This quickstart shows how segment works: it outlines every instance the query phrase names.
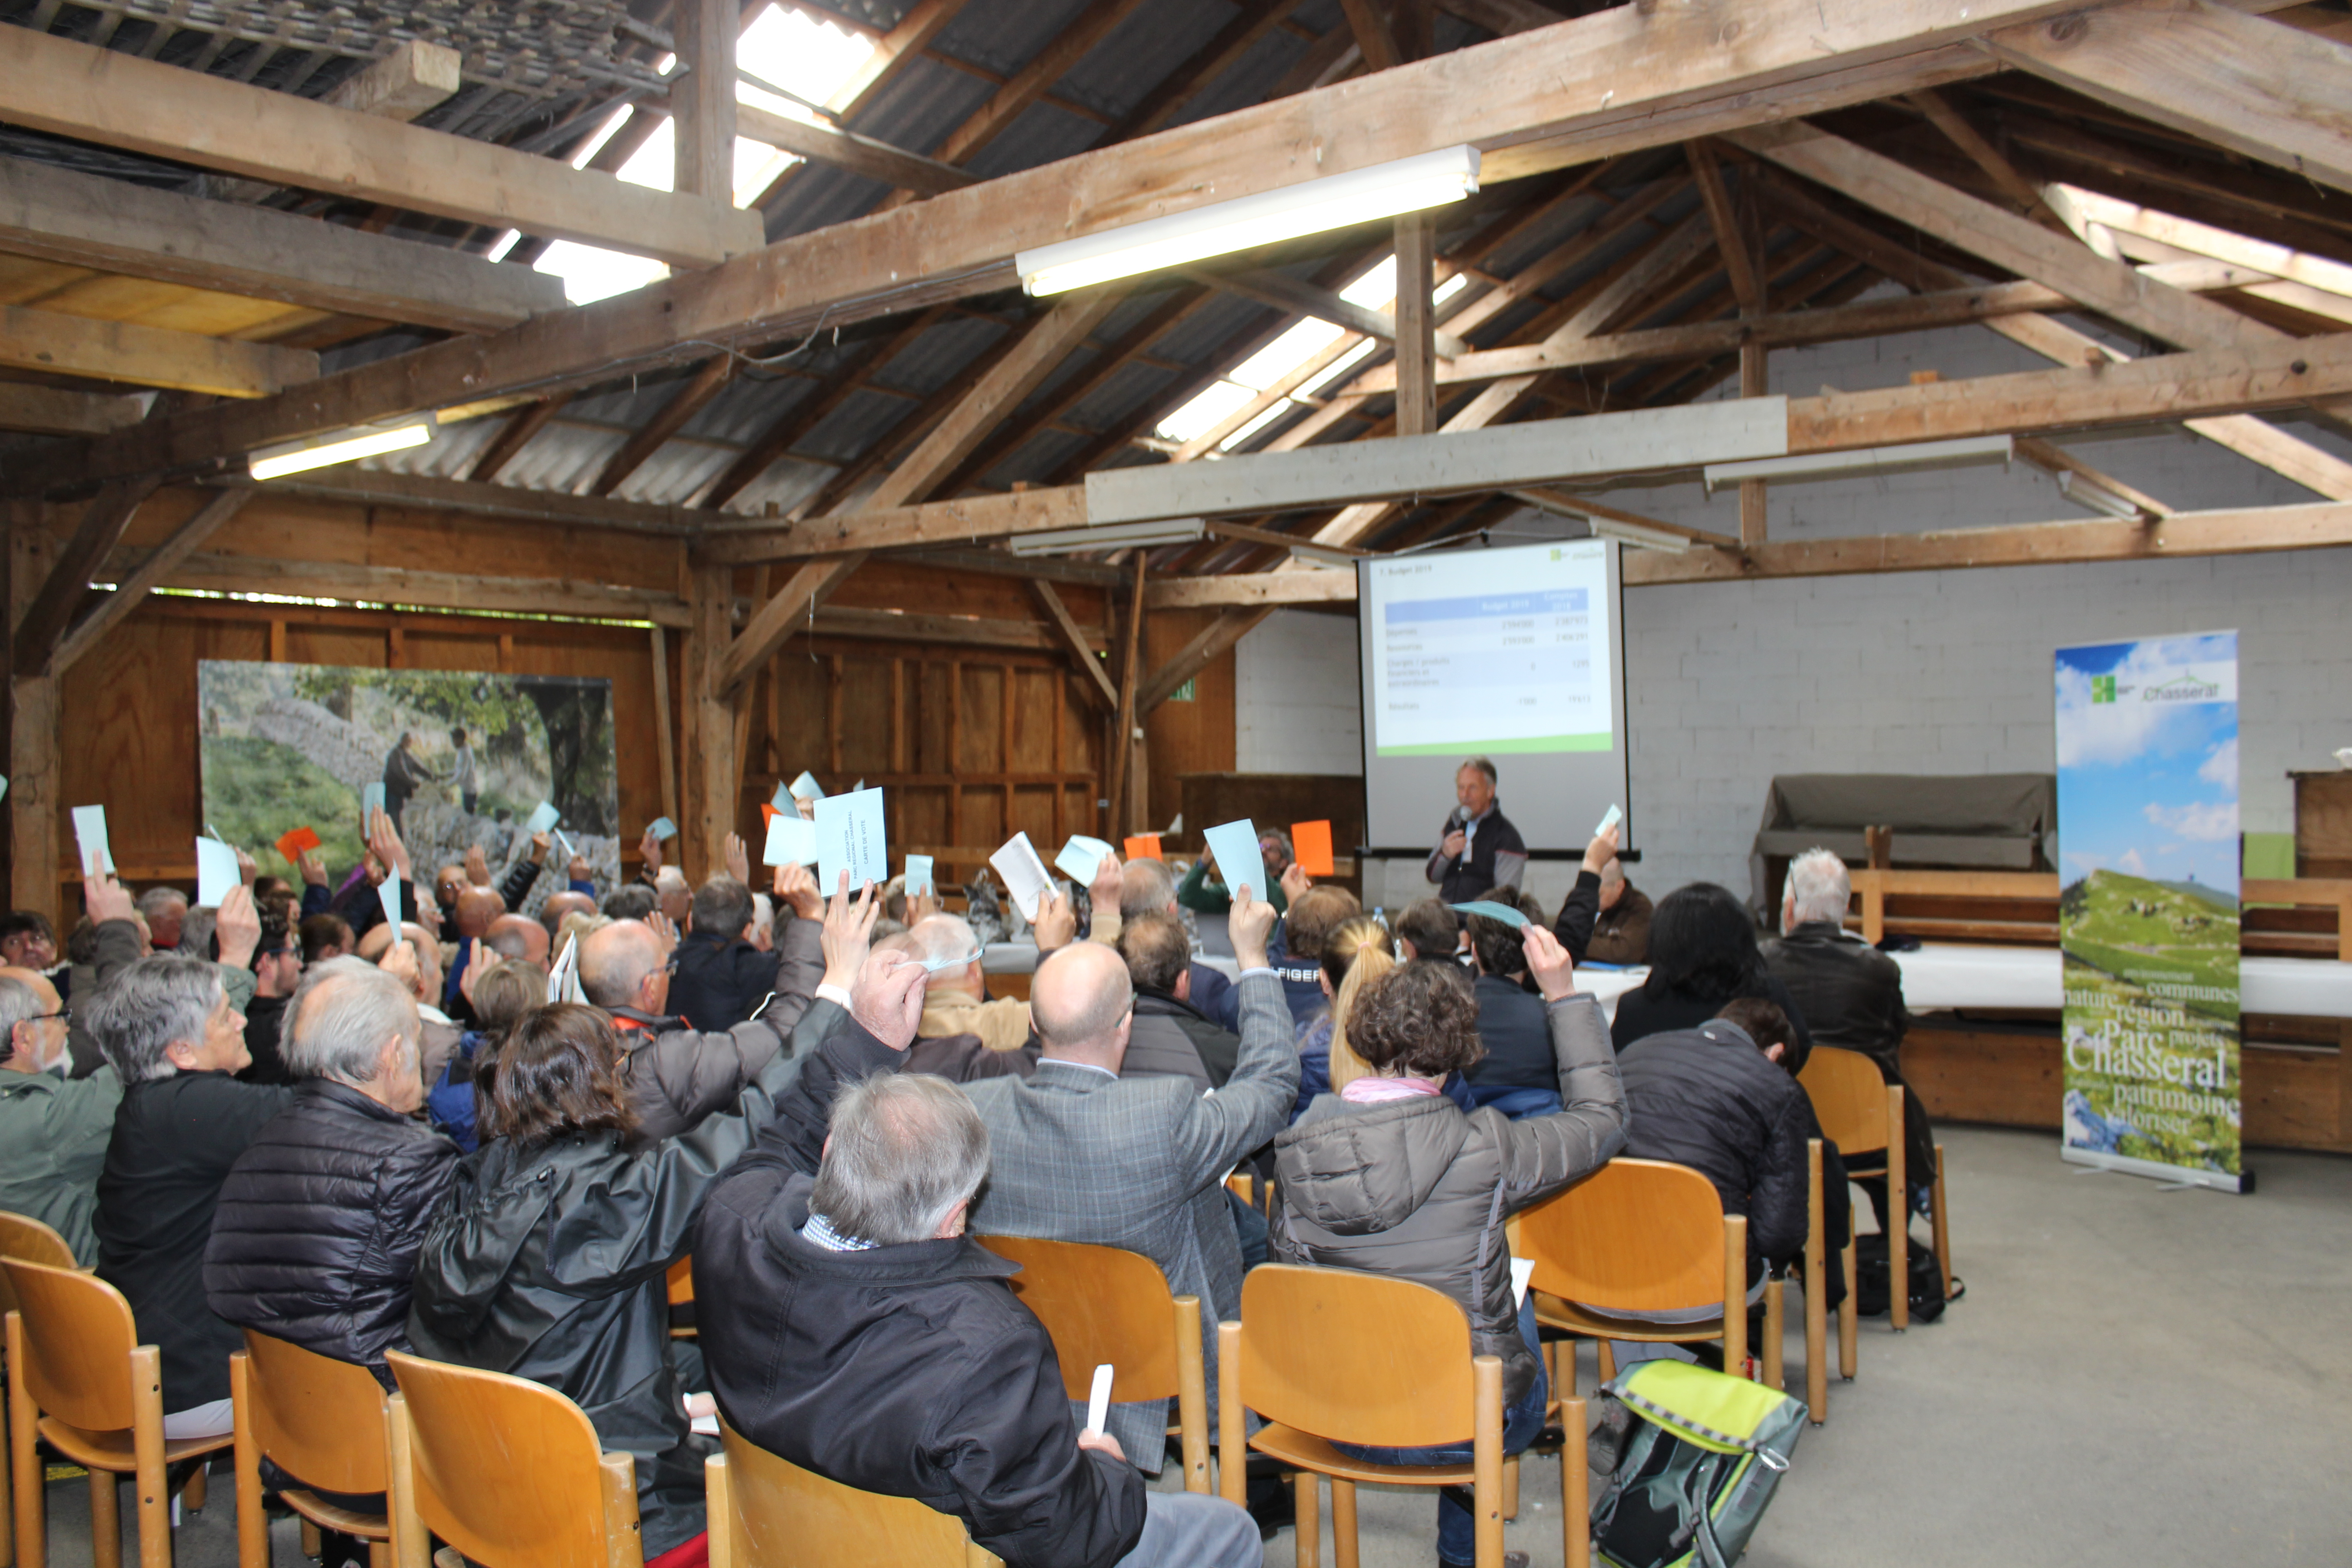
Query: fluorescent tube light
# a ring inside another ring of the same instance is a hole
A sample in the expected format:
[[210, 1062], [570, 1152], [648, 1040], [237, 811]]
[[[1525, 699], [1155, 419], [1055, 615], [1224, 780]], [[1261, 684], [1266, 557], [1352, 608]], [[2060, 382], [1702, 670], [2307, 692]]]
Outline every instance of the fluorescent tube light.
[[1007, 542], [1012, 552], [1019, 557], [1190, 542], [1201, 539], [1206, 531], [1201, 518], [1190, 518], [1052, 531], [1013, 536]]
[[2013, 437], [2000, 436], [1891, 446], [1883, 447], [1708, 465], [1702, 469], [1705, 487], [1710, 494], [1719, 486], [1748, 479], [1810, 480], [1999, 461], [2006, 467], [2013, 458]]
[[265, 480], [302, 471], [425, 445], [432, 438], [433, 423], [429, 416], [390, 426], [363, 426], [328, 436], [265, 447], [248, 455], [249, 472], [255, 479]]
[[1034, 296], [1050, 295], [1461, 200], [1478, 189], [1479, 153], [1465, 144], [1199, 208], [1017, 253], [1014, 261], [1024, 288]]
[[2139, 521], [2142, 517], [2141, 509], [2132, 501], [2081, 474], [2070, 469], [2061, 469], [2056, 476], [2058, 488], [2066, 498], [2090, 510], [2120, 520]]
[[1688, 552], [1694, 546], [1694, 542], [1685, 536], [1662, 529], [1605, 518], [1591, 517], [1588, 521], [1592, 536], [1614, 540], [1622, 543], [1678, 554]]

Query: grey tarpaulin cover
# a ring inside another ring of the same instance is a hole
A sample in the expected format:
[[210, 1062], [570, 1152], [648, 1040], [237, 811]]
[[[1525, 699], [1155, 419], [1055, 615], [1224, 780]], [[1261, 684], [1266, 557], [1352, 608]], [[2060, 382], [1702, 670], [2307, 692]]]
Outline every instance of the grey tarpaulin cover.
[[1864, 827], [1880, 825], [1893, 828], [1892, 862], [1898, 867], [2029, 870], [2045, 867], [2042, 840], [2055, 827], [2055, 779], [2051, 773], [2007, 773], [1970, 775], [1826, 774], [1778, 775], [1771, 782], [1751, 852], [1751, 872], [1757, 909], [1775, 917], [1780, 875], [1790, 858], [1818, 845], [1855, 865], [1866, 862]]

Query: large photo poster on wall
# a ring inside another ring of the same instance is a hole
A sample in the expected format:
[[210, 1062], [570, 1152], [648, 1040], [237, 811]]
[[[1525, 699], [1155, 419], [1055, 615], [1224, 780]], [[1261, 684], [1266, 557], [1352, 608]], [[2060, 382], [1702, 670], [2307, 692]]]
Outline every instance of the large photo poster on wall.
[[[614, 887], [619, 873], [616, 760], [610, 681], [603, 679], [203, 660], [198, 668], [204, 822], [276, 875], [300, 878], [276, 847], [282, 835], [307, 826], [318, 834], [326, 865], [340, 880], [364, 854], [360, 808], [370, 785], [380, 785], [421, 879], [481, 844], [495, 871], [530, 852], [530, 819], [543, 805], [553, 809], [563, 841], [588, 859], [601, 888]], [[558, 844], [524, 909], [530, 913], [549, 891], [562, 890], [568, 855]]]
[[2240, 860], [2236, 633], [2221, 632], [2058, 649], [2055, 658], [2064, 1065], [2063, 1155], [2067, 1160], [2237, 1191], [2240, 1184]]

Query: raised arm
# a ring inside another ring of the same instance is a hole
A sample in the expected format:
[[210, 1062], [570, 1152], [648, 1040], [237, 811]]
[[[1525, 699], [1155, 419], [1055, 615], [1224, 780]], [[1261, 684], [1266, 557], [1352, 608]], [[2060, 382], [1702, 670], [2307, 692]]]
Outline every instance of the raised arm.
[[1230, 924], [1242, 977], [1239, 983], [1241, 1041], [1234, 1073], [1215, 1093], [1190, 1100], [1177, 1141], [1177, 1154], [1193, 1179], [1202, 1183], [1217, 1180], [1244, 1155], [1266, 1142], [1286, 1123], [1297, 1095], [1300, 1067], [1292, 1041], [1292, 1018], [1280, 982], [1268, 964], [1265, 944], [1274, 919], [1273, 907], [1244, 887], [1236, 889]]
[[1526, 930], [1526, 951], [1529, 970], [1544, 994], [1563, 1108], [1559, 1112], [1507, 1123], [1504, 1148], [1507, 1203], [1515, 1210], [1559, 1190], [1598, 1168], [1623, 1148], [1627, 1118], [1625, 1100], [1607, 1027], [1596, 999], [1573, 990], [1571, 959], [1552, 934], [1531, 923]]

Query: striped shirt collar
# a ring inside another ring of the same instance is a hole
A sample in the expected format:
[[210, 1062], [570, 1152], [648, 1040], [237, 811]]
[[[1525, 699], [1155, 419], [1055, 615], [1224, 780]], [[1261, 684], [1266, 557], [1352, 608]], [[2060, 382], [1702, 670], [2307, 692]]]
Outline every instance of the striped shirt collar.
[[812, 1208], [801, 1234], [805, 1240], [824, 1249], [836, 1252], [866, 1250], [875, 1248], [878, 1244], [852, 1237], [846, 1237], [836, 1231], [824, 1215]]

